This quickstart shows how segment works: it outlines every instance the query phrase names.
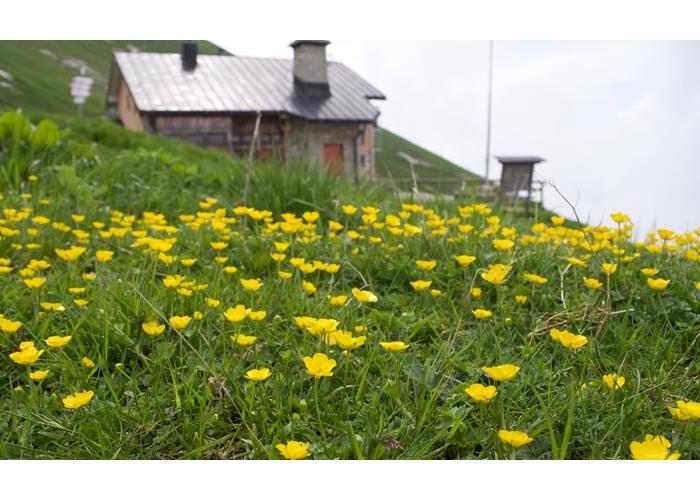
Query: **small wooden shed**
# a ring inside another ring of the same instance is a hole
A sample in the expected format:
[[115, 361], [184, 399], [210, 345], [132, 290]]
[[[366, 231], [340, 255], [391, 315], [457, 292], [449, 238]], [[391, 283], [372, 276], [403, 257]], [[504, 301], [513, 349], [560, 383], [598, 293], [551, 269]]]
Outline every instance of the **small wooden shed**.
[[502, 200], [514, 205], [521, 196], [522, 191], [527, 191], [526, 206], [526, 210], [528, 210], [532, 192], [534, 166], [547, 160], [536, 156], [496, 156], [495, 158], [501, 163], [502, 167], [500, 186], [500, 193]]

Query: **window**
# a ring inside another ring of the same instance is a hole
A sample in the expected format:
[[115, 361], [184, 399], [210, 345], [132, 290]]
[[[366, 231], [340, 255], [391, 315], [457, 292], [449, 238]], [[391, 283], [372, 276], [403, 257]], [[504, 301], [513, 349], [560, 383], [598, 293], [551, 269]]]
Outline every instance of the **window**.
[[207, 143], [210, 144], [215, 145], [219, 145], [226, 144], [226, 134], [220, 133], [211, 133], [207, 135]]

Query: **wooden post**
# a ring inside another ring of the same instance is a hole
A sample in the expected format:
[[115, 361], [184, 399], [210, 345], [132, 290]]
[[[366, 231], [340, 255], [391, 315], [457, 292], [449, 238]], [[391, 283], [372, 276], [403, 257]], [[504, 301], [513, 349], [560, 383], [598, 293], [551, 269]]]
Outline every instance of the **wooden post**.
[[252, 174], [253, 166], [253, 162], [256, 146], [258, 139], [260, 125], [261, 119], [261, 113], [258, 111], [255, 124], [254, 132], [248, 157], [247, 169], [241, 201], [240, 200], [239, 205], [244, 206], [246, 205], [250, 181]]

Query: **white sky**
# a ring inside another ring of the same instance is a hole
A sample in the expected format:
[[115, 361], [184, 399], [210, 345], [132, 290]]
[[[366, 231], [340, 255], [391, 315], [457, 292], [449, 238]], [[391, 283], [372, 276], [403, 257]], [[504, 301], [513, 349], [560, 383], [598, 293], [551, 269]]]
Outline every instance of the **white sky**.
[[[610, 224], [607, 214], [619, 210], [630, 214], [643, 232], [655, 226], [687, 231], [700, 227], [698, 166], [700, 153], [700, 42], [495, 42], [492, 154], [540, 155], [548, 160], [536, 168], [536, 176], [554, 182], [574, 205], [585, 222]], [[343, 62], [388, 95], [386, 102], [374, 101], [382, 111], [380, 125], [481, 175], [484, 171], [488, 42], [468, 41], [333, 41], [328, 48], [329, 59]], [[213, 41], [238, 56], [292, 57], [289, 40], [250, 41], [218, 39]], [[545, 189], [545, 205], [567, 216], [574, 215], [551, 187]], [[492, 179], [501, 175], [497, 162], [492, 160]]]

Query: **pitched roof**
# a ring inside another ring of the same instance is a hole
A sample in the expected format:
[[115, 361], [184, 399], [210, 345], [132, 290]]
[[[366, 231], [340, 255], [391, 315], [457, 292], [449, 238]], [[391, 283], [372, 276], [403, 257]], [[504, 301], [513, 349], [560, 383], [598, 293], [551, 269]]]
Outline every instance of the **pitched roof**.
[[[191, 72], [182, 71], [180, 54], [164, 53], [114, 52], [114, 60], [130, 91], [137, 107], [143, 113], [204, 113], [269, 112], [288, 113], [311, 121], [375, 121], [380, 111], [369, 103], [369, 99], [385, 99], [384, 95], [342, 63], [328, 62], [328, 75], [331, 97], [324, 99], [304, 98], [294, 94], [293, 60], [215, 55], [198, 55], [196, 69]], [[110, 90], [115, 83], [113, 77], [110, 81]]]

